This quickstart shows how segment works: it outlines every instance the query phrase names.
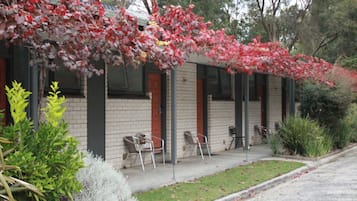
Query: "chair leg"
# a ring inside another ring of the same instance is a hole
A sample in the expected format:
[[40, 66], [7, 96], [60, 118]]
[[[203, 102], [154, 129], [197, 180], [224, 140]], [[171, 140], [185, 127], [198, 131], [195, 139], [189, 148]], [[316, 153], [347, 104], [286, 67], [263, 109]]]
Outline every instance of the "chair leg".
[[154, 169], [156, 168], [156, 164], [154, 152], [155, 152], [153, 142], [152, 142], [149, 144], [151, 157]]
[[208, 154], [210, 159], [212, 159], [211, 156], [211, 154], [209, 148], [208, 142], [206, 142], [206, 146]]
[[162, 150], [163, 164], [165, 168], [165, 151], [163, 146]]
[[153, 167], [156, 168], [156, 164], [155, 160], [154, 151], [151, 151], [151, 156], [153, 164]]
[[228, 150], [230, 150], [232, 145], [234, 141], [234, 140], [233, 136], [229, 146]]
[[141, 151], [139, 149], [139, 155], [141, 163], [143, 173], [144, 172], [145, 172], [144, 162], [143, 159]]
[[202, 148], [200, 143], [198, 141], [197, 145], [198, 144], [200, 152], [202, 159], [203, 161], [204, 159]]
[[165, 157], [165, 143], [163, 139], [162, 142], [162, 150], [163, 160], [163, 164], [165, 168], [165, 162], [166, 164]]

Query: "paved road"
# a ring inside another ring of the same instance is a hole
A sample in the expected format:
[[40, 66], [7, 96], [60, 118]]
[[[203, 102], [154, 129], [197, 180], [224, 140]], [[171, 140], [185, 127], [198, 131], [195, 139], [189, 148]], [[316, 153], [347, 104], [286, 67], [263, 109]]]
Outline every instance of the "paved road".
[[252, 198], [246, 201], [357, 201], [357, 149], [339, 158], [335, 161], [324, 165], [291, 181], [284, 183], [266, 191], [259, 193]]

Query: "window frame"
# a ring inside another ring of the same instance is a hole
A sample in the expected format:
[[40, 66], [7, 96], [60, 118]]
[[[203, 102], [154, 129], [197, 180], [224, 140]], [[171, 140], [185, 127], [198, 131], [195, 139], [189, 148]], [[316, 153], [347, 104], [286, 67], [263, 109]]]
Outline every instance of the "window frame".
[[[132, 99], [148, 99], [146, 85], [147, 78], [146, 73], [147, 75], [145, 66], [140, 66], [141, 70], [142, 77], [141, 78], [142, 83], [141, 86], [141, 90], [139, 91], [122, 90], [118, 89], [111, 89], [109, 84], [110, 80], [109, 75], [109, 68], [121, 68], [137, 70], [139, 69], [133, 69], [135, 68], [130, 66], [124, 67], [122, 66], [118, 67], [107, 65], [107, 92], [108, 98], [113, 98]], [[125, 72], [125, 78], [128, 85], [130, 84], [128, 80], [131, 80], [126, 69]]]
[[45, 94], [49, 94], [48, 93], [50, 90], [50, 86], [53, 81], [57, 81], [59, 84], [59, 90], [61, 91], [61, 95], [64, 95], [72, 97], [84, 97], [83, 86], [83, 79], [82, 77], [75, 74], [75, 73], [68, 70], [62, 65], [59, 65], [59, 70], [62, 70], [67, 74], [71, 76], [75, 76], [78, 81], [78, 85], [77, 83], [75, 87], [66, 87], [61, 83], [63, 83], [57, 76], [57, 80], [56, 77], [56, 73], [59, 73], [58, 70], [54, 71], [49, 70], [47, 73], [47, 79], [45, 79]]
[[[206, 70], [207, 86], [207, 94], [208, 94], [212, 95], [212, 99], [215, 100], [233, 100], [232, 85], [232, 78], [231, 74], [227, 73], [224, 68], [214, 67], [210, 66], [206, 66]], [[210, 87], [210, 80], [211, 80], [208, 75], [210, 70], [215, 71], [216, 76], [217, 86], [215, 86], [215, 87], [218, 92], [216, 93], [212, 93], [212, 91], [210, 91], [212, 84]], [[222, 75], [227, 75], [228, 80], [227, 83], [229, 83], [229, 92], [228, 94], [224, 94], [223, 91], [224, 91], [223, 82], [222, 83], [223, 80]]]
[[[258, 74], [254, 73], [253, 75], [249, 76], [249, 96], [249, 101], [259, 101], [258, 88]], [[254, 84], [252, 87], [251, 83], [255, 83]], [[253, 80], [250, 79], [251, 78], [253, 78]]]

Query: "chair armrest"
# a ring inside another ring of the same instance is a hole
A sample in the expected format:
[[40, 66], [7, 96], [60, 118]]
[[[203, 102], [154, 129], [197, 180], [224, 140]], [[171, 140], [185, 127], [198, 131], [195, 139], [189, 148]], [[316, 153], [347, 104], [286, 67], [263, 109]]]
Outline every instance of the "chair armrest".
[[[126, 137], [123, 138], [124, 141], [129, 143], [132, 144], [136, 144], [134, 141], [130, 140]], [[134, 140], [134, 137], [133, 138]]]
[[[208, 142], [207, 136], [203, 135], [204, 134], [197, 133], [197, 140], [198, 140], [198, 136], [200, 136], [204, 138], [205, 143], [209, 143]], [[199, 142], [200, 141], [198, 141], [198, 142]]]
[[267, 127], [255, 125], [254, 127], [255, 131], [257, 131], [259, 135], [266, 136], [271, 134], [272, 132], [272, 130]]
[[162, 147], [164, 147], [165, 143], [164, 139], [162, 139], [162, 138], [151, 135], [152, 140], [153, 139], [160, 140], [161, 142]]

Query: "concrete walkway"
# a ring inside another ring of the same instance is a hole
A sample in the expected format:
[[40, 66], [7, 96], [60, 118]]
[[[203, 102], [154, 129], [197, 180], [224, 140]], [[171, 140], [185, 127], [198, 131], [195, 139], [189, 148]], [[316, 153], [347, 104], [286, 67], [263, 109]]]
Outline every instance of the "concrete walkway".
[[356, 166], [357, 162], [357, 149], [353, 149], [353, 150], [340, 157], [309, 172], [287, 182], [274, 187], [274, 188], [268, 190], [257, 194], [252, 198], [248, 200], [251, 201], [310, 201], [357, 201], [357, 170]]
[[[145, 191], [178, 182], [185, 182], [200, 177], [213, 174], [233, 167], [266, 158], [270, 157], [272, 153], [268, 145], [261, 145], [257, 146], [252, 146], [248, 152], [243, 152], [242, 148], [213, 154], [211, 161], [206, 155], [204, 162], [199, 156], [190, 158], [180, 159], [178, 163], [175, 167], [175, 180], [173, 177], [173, 168], [171, 164], [167, 164], [164, 168], [162, 163], [157, 163], [157, 168], [153, 169], [151, 164], [146, 165], [146, 171], [142, 173], [141, 167], [137, 167], [125, 169], [121, 169], [121, 171], [127, 178], [130, 187], [133, 192], [138, 192]], [[247, 157], [249, 161], [245, 161]]]
[[[284, 158], [267, 157], [262, 160], [281, 160], [296, 161], [301, 162], [306, 164], [306, 165], [293, 171], [288, 173], [272, 179], [251, 187], [247, 189], [224, 197], [216, 200], [217, 201], [232, 201], [243, 200], [259, 193], [267, 190], [277, 186], [277, 191], [281, 192], [281, 188], [278, 185], [283, 183], [289, 181], [293, 180], [311, 172], [319, 168], [319, 167], [334, 161], [339, 160], [339, 158], [351, 153], [357, 153], [357, 144], [352, 144], [343, 150], [339, 150], [317, 159], [317, 160], [300, 160]], [[351, 160], [353, 164], [349, 167], [356, 170], [355, 167], [355, 160]], [[314, 189], [315, 187], [309, 186], [310, 189]], [[341, 166], [344, 166], [344, 162], [342, 162]], [[281, 200], [279, 199], [271, 199], [274, 200]], [[289, 200], [290, 196], [286, 199]], [[304, 199], [298, 199], [300, 201]], [[309, 200], [315, 200], [314, 198]], [[330, 200], [329, 198], [325, 200]], [[344, 171], [342, 168], [342, 172]], [[304, 195], [304, 193], [301, 194]]]

